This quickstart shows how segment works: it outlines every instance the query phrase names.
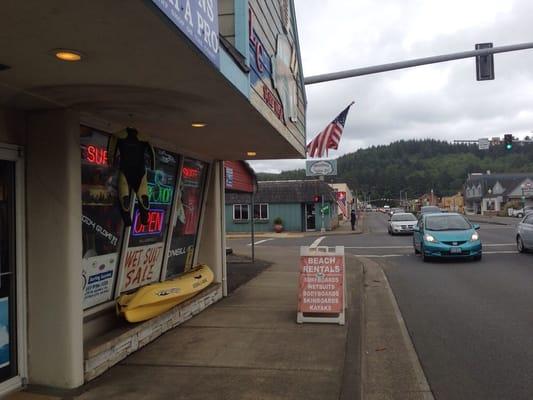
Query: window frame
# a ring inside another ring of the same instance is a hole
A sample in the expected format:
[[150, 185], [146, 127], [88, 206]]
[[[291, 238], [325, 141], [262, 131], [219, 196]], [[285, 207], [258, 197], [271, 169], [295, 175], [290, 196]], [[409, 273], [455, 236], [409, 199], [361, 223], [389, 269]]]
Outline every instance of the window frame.
[[[250, 209], [249, 204], [243, 203], [236, 203], [238, 204], [233, 204], [233, 221], [240, 222], [249, 221], [250, 219]], [[247, 211], [247, 218], [242, 218], [242, 214], [243, 206], [246, 207]], [[236, 218], [236, 214], [235, 212], [238, 207], [240, 211], [240, 218]]]
[[[254, 220], [262, 221], [266, 221], [269, 220], [269, 204], [267, 203], [256, 203], [258, 204], [254, 204], [254, 211], [253, 209], [254, 215]], [[255, 217], [255, 209], [256, 205], [259, 209], [259, 217]], [[264, 206], [266, 210], [266, 216], [262, 216], [262, 207]]]

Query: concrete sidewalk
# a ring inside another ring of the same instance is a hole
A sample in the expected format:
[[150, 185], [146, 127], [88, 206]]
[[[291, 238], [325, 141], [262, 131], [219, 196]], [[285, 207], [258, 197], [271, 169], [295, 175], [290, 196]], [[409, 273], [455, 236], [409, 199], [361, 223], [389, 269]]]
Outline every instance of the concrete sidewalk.
[[514, 217], [487, 216], [477, 214], [473, 215], [465, 215], [471, 222], [480, 223], [485, 223], [499, 225], [511, 225], [515, 226], [519, 223], [521, 219]]
[[74, 398], [86, 400], [107, 399], [290, 399], [322, 400], [343, 398], [358, 399], [360, 370], [359, 332], [362, 267], [358, 262], [351, 262], [347, 267], [347, 276], [349, 313], [347, 325], [296, 324], [296, 313], [298, 286], [298, 248], [287, 248], [273, 254], [266, 249], [258, 249], [256, 257], [268, 259], [273, 264], [261, 274], [239, 288], [229, 297], [212, 306], [185, 324], [165, 334], [84, 387], [84, 393]]

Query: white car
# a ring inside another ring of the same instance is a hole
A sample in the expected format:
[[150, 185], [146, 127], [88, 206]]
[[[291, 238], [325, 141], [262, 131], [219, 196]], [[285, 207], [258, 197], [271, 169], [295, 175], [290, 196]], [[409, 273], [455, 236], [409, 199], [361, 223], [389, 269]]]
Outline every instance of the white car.
[[418, 222], [416, 217], [412, 213], [396, 213], [392, 215], [389, 221], [388, 228], [388, 232], [390, 235], [401, 234], [412, 234], [414, 229]]
[[516, 240], [517, 246], [518, 251], [522, 253], [533, 249], [533, 213], [529, 213], [519, 224], [517, 228], [516, 236]]
[[509, 216], [517, 217], [518, 218], [522, 218], [526, 215], [533, 212], [533, 206], [526, 206], [526, 207], [519, 209], [509, 209], [508, 214], [509, 212]]

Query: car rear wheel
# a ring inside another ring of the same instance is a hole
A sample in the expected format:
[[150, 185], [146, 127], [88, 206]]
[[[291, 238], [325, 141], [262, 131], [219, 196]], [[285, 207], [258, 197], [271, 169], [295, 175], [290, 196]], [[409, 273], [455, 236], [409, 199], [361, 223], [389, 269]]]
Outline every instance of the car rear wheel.
[[526, 252], [526, 249], [523, 242], [521, 237], [519, 236], [518, 235], [516, 240], [517, 246], [517, 248], [518, 252], [522, 253]]
[[524, 214], [523, 216], [523, 213], [518, 213], [517, 216], [517, 218], [523, 218]]

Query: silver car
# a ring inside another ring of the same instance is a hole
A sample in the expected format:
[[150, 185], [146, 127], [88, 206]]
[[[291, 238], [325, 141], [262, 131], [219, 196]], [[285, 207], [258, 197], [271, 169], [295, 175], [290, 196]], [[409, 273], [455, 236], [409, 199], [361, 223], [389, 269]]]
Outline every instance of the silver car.
[[518, 251], [522, 253], [528, 250], [533, 250], [533, 213], [528, 213], [524, 218], [519, 224], [517, 228], [516, 239], [517, 247]]
[[389, 220], [388, 229], [388, 233], [391, 235], [404, 233], [408, 233], [412, 234], [414, 227], [418, 222], [416, 218], [413, 214], [404, 212], [402, 213], [397, 213], [393, 214]]

